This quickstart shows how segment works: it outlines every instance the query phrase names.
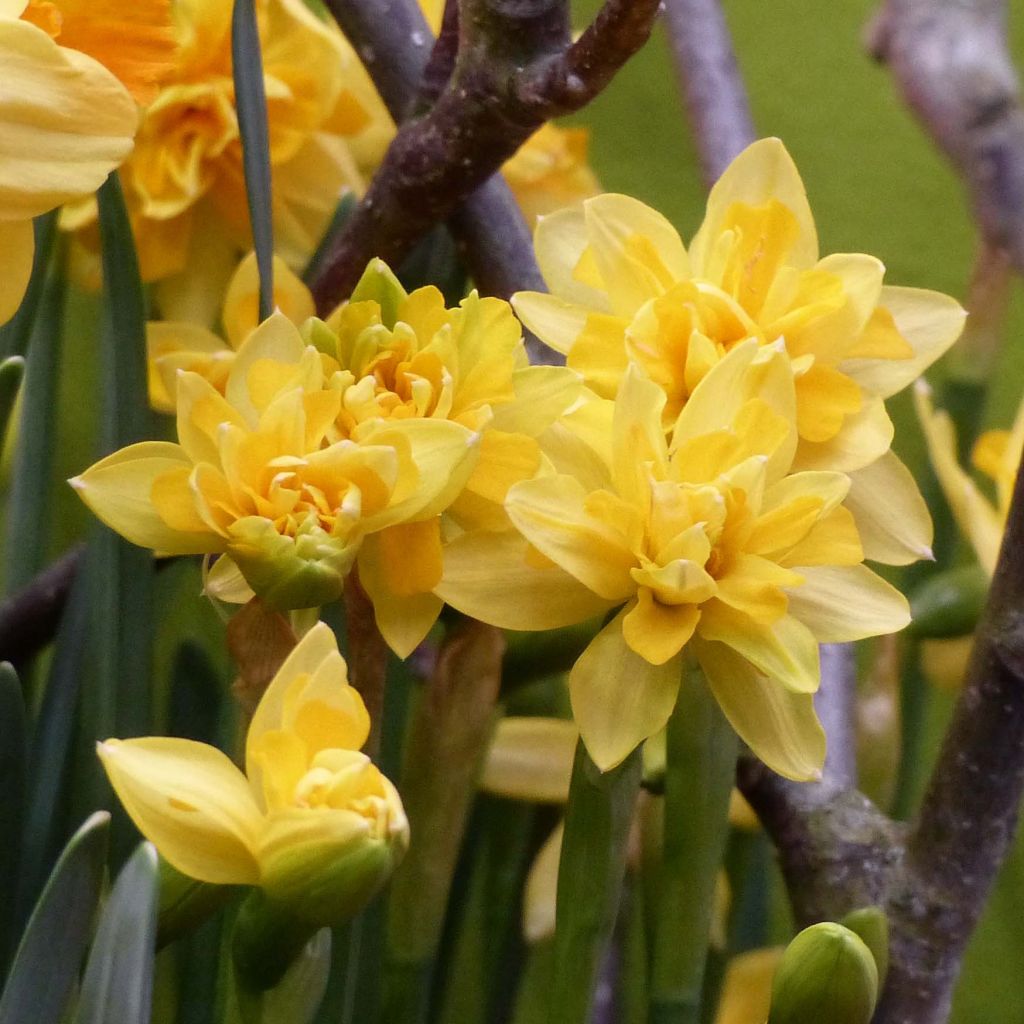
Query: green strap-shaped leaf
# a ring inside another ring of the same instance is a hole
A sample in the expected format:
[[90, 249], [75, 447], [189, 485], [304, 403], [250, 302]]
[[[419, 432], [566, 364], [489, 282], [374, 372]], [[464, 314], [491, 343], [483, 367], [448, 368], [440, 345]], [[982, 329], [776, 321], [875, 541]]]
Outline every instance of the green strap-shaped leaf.
[[102, 885], [106, 857], [109, 814], [98, 811], [88, 819], [66, 846], [36, 906], [20, 944], [0, 1002], [0, 1024], [57, 1024], [61, 1019], [69, 995], [76, 980], [89, 936]]
[[43, 566], [49, 536], [53, 454], [56, 448], [56, 417], [60, 359], [66, 290], [66, 278], [58, 255], [47, 277], [40, 299], [26, 365], [18, 435], [7, 516], [4, 579], [5, 592], [10, 593], [28, 582]]
[[31, 277], [25, 295], [15, 316], [0, 328], [0, 357], [14, 355], [24, 356], [28, 349], [36, 319], [38, 307], [42, 297], [45, 278], [57, 232], [57, 221], [60, 210], [53, 210], [35, 219], [34, 224], [35, 245]]
[[151, 1011], [157, 911], [157, 854], [152, 844], [145, 842], [140, 845], [121, 871], [101, 916], [83, 980], [75, 1024], [149, 1024]]
[[9, 663], [3, 661], [0, 665], [0, 796], [0, 878], [3, 882], [0, 886], [0, 971], [6, 966], [15, 939], [16, 915], [16, 885], [19, 862], [19, 847], [24, 816], [27, 749], [27, 724], [21, 684], [16, 671]]
[[601, 775], [580, 741], [577, 746], [567, 808], [557, 890], [555, 953], [555, 974], [552, 988], [550, 1022], [561, 1024], [587, 1024], [598, 975], [614, 926], [625, 867], [626, 850], [642, 768], [639, 747], [619, 766]]
[[260, 282], [259, 310], [260, 320], [266, 319], [273, 312], [273, 247], [271, 172], [268, 125], [261, 50], [254, 0], [235, 0], [232, 21], [232, 56], [236, 103], [243, 153], [243, 163], [249, 212]]
[[656, 925], [652, 963], [650, 1021], [654, 1024], [696, 1024], [701, 1018], [702, 992], [716, 885], [728, 833], [728, 803], [735, 773], [738, 740], [696, 667], [683, 680], [677, 704], [667, 726], [663, 858], [657, 889]]

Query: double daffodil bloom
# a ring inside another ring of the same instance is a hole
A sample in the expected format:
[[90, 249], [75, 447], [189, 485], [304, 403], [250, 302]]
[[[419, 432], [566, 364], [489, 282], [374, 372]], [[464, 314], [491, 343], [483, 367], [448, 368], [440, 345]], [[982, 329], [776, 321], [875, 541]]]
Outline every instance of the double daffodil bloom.
[[161, 736], [98, 743], [98, 753], [115, 792], [133, 821], [169, 863], [186, 875], [210, 883], [255, 886], [298, 917], [316, 926], [337, 924], [358, 910], [386, 880], [408, 845], [408, 823], [397, 791], [360, 749], [369, 735], [370, 720], [359, 693], [348, 684], [346, 667], [329, 627], [320, 623], [306, 634], [278, 671], [261, 700], [247, 733], [244, 775], [226, 755], [211, 745]]
[[[145, 109], [135, 150], [124, 170], [125, 193], [132, 219], [142, 272], [147, 281], [175, 277], [177, 287], [184, 288], [182, 277], [201, 291], [204, 279], [219, 285], [224, 282], [218, 264], [234, 266], [238, 253], [250, 249], [251, 241], [231, 61], [231, 0], [179, 0], [174, 4], [178, 49], [175, 65]], [[257, 0], [257, 9], [267, 102], [275, 242], [283, 259], [299, 269], [314, 251], [344, 189], [361, 191], [365, 180], [358, 148], [378, 123], [390, 123], [383, 106], [355, 52], [333, 23], [318, 16], [301, 0]], [[70, 229], [91, 228], [79, 238], [92, 248], [93, 207], [85, 205], [66, 213], [64, 224]]]
[[[34, 249], [33, 218], [96, 189], [130, 152], [139, 115], [130, 94], [113, 73], [85, 53], [56, 43], [47, 32], [21, 17], [27, 5], [25, 0], [0, 0], [0, 219], [5, 237], [0, 252], [0, 324], [16, 313], [30, 278]], [[90, 15], [79, 12], [86, 26]]]
[[990, 430], [979, 436], [972, 453], [972, 465], [992, 480], [995, 491], [995, 503], [984, 495], [958, 461], [956, 431], [948, 412], [933, 409], [929, 385], [922, 379], [915, 388], [915, 401], [918, 417], [925, 435], [931, 461], [957, 524], [974, 548], [981, 565], [990, 577], [995, 569], [1018, 470], [1024, 450], [1024, 403], [1020, 406], [1011, 430]]
[[814, 222], [798, 172], [778, 139], [757, 141], [736, 158], [711, 191], [704, 221], [687, 250], [674, 228], [659, 213], [624, 195], [603, 195], [540, 220], [535, 237], [537, 257], [552, 294], [520, 293], [512, 299], [518, 315], [541, 339], [562, 353], [600, 395], [613, 399], [628, 362], [637, 362], [666, 393], [662, 426], [668, 431], [703, 377], [734, 347], [750, 337], [767, 346], [782, 339], [796, 379], [796, 418], [799, 440], [793, 469], [837, 471], [853, 475], [848, 506], [856, 516], [867, 555], [900, 565], [929, 555], [930, 521], [908, 471], [890, 451], [893, 430], [883, 400], [906, 386], [949, 347], [961, 332], [964, 312], [954, 300], [935, 292], [882, 285], [884, 268], [876, 258], [861, 254], [833, 254], [820, 259]]
[[[720, 705], [738, 733], [772, 769], [795, 779], [815, 778], [824, 757], [824, 740], [811, 700], [819, 681], [818, 643], [852, 640], [900, 629], [910, 620], [905, 598], [863, 565], [864, 552], [852, 514], [843, 504], [851, 486], [847, 475], [831, 470], [792, 471], [799, 440], [794, 424], [796, 400], [789, 361], [780, 349], [749, 340], [733, 348], [695, 387], [666, 441], [663, 422], [666, 393], [631, 364], [612, 409], [610, 441], [596, 449], [563, 440], [546, 451], [555, 470], [510, 487], [505, 505], [510, 518], [532, 549], [506, 552], [511, 564], [495, 565], [501, 553], [492, 548], [486, 570], [479, 566], [485, 550], [472, 534], [449, 546], [440, 594], [455, 607], [502, 627], [550, 629], [548, 579], [561, 595], [568, 576], [584, 596], [578, 604], [560, 595], [560, 605], [577, 610], [577, 622], [593, 613], [593, 600], [616, 613], [583, 653], [569, 674], [573, 714], [592, 759], [603, 771], [615, 766], [641, 742], [664, 727], [677, 698], [685, 648], [697, 658]], [[491, 573], [491, 587], [480, 581], [484, 571]]]
[[391, 526], [428, 520], [450, 504], [472, 469], [478, 437], [469, 429], [450, 420], [371, 420], [342, 437], [335, 424], [342, 410], [342, 392], [325, 387], [325, 359], [282, 314], [275, 314], [252, 333], [235, 358], [223, 396], [198, 374], [183, 371], [178, 375], [177, 424], [179, 443], [142, 442], [110, 455], [72, 481], [84, 501], [103, 521], [132, 542], [168, 554], [223, 553], [211, 575], [213, 590], [237, 586], [240, 571], [244, 584], [274, 607], [313, 607], [336, 599], [365, 539]]

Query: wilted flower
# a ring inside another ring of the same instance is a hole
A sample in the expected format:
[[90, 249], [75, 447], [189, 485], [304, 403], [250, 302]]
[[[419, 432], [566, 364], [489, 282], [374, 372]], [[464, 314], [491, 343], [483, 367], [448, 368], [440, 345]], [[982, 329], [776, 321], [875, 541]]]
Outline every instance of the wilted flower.
[[219, 749], [189, 740], [159, 737], [104, 741], [97, 750], [115, 792], [136, 825], [169, 863], [186, 875], [209, 883], [259, 886], [269, 898], [312, 926], [333, 925], [359, 910], [388, 877], [408, 845], [408, 824], [397, 791], [360, 749], [369, 734], [370, 720], [360, 695], [348, 683], [346, 668], [329, 627], [319, 623], [302, 639], [272, 680], [256, 711], [247, 735], [244, 774]]
[[603, 195], [541, 220], [536, 232], [537, 257], [552, 294], [520, 293], [512, 301], [524, 324], [569, 360], [599, 394], [612, 399], [628, 361], [636, 361], [667, 395], [662, 426], [668, 430], [702, 378], [734, 347], [752, 337], [764, 346], [783, 340], [795, 379], [797, 427], [800, 441], [793, 465], [795, 470], [830, 470], [853, 475], [848, 505], [857, 518], [867, 555], [902, 565], [929, 554], [930, 522], [909, 473], [889, 449], [893, 430], [882, 400], [906, 386], [951, 345], [961, 331], [964, 312], [954, 300], [931, 291], [883, 286], [883, 264], [866, 254], [837, 254], [819, 258], [815, 227], [799, 175], [781, 142], [768, 138], [749, 146], [729, 167], [710, 193], [705, 219], [687, 251], [675, 229], [659, 213], [624, 195]]
[[[549, 453], [555, 469], [509, 489], [506, 512], [533, 549], [506, 553], [511, 563], [497, 569], [498, 554], [470, 541], [450, 546], [440, 593], [451, 605], [499, 626], [550, 629], [547, 579], [558, 587], [561, 614], [581, 622], [599, 607], [619, 610], [580, 656], [569, 677], [573, 713], [591, 757], [603, 771], [612, 767], [664, 726], [677, 700], [684, 648], [697, 657], [719, 704], [739, 734], [772, 769], [796, 779], [815, 778], [824, 756], [824, 739], [811, 702], [819, 680], [818, 642], [846, 641], [900, 629], [909, 620], [905, 598], [862, 564], [864, 552], [853, 517], [843, 503], [851, 483], [844, 473], [820, 470], [792, 472], [797, 444], [793, 376], [782, 352], [751, 340], [734, 347], [696, 386], [667, 439], [662, 425], [666, 394], [631, 364], [613, 406], [610, 442], [595, 450], [564, 444]], [[480, 582], [482, 560], [493, 578], [490, 589]]]

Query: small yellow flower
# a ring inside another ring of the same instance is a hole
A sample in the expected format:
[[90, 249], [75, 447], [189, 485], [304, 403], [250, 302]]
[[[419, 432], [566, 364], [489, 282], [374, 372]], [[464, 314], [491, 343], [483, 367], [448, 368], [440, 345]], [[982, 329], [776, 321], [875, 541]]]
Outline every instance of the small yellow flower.
[[562, 128], [549, 121], [532, 135], [502, 167], [502, 174], [512, 190], [528, 224], [533, 225], [543, 216], [550, 214], [561, 208], [597, 195], [601, 190], [597, 178], [587, 161], [588, 131], [582, 128]]
[[[569, 675], [573, 713], [591, 757], [603, 771], [615, 766], [641, 742], [664, 727], [677, 698], [684, 647], [696, 656], [719, 703], [741, 737], [777, 772], [800, 780], [816, 777], [824, 755], [824, 739], [810, 697], [819, 682], [818, 642], [841, 642], [901, 629], [909, 619], [905, 598], [863, 565], [864, 551], [852, 514], [844, 504], [851, 485], [846, 473], [820, 470], [792, 471], [798, 444], [793, 376], [783, 352], [751, 340], [734, 347], [695, 387], [666, 441], [663, 425], [665, 392], [630, 364], [611, 413], [610, 438], [586, 455], [564, 443], [549, 452], [551, 470], [509, 488], [506, 511], [531, 548], [506, 554], [513, 562], [497, 569], [494, 550], [485, 571], [476, 566], [484, 551], [473, 544], [449, 546], [440, 595], [457, 608], [502, 627], [550, 629], [548, 579], [563, 589], [566, 575], [584, 595], [617, 613], [585, 650]], [[560, 604], [593, 614], [595, 608], [560, 598]], [[480, 586], [482, 571], [491, 572], [492, 587]]]
[[369, 734], [370, 720], [360, 695], [348, 684], [346, 667], [329, 627], [319, 623], [304, 637], [273, 678], [256, 711], [247, 735], [244, 774], [219, 749], [192, 741], [158, 736], [98, 743], [98, 753], [115, 792], [134, 822], [170, 864], [186, 875], [209, 883], [260, 886], [268, 897], [315, 926], [335, 924], [357, 911], [386, 880], [408, 845], [408, 825], [397, 790], [360, 750]]
[[111, 72], [87, 54], [58, 44], [43, 30], [20, 17], [27, 5], [19, 0], [8, 0], [0, 6], [0, 219], [5, 239], [0, 250], [0, 323], [6, 322], [18, 309], [31, 273], [34, 245], [31, 219], [73, 199], [93, 192], [129, 153], [138, 120], [136, 107], [129, 93]]
[[472, 468], [478, 436], [462, 425], [448, 420], [370, 420], [343, 436], [335, 425], [342, 409], [342, 392], [325, 386], [325, 358], [312, 346], [304, 344], [297, 328], [278, 312], [254, 331], [236, 354], [223, 396], [199, 375], [183, 371], [178, 375], [177, 420], [179, 443], [148, 442], [132, 445], [100, 461], [72, 482], [85, 502], [102, 520], [133, 543], [165, 553], [223, 553], [212, 573], [213, 589], [229, 587], [240, 571], [246, 585], [270, 604], [282, 608], [312, 607], [336, 599], [365, 540], [388, 527], [431, 519], [453, 500]]
[[1020, 406], [1012, 430], [990, 430], [979, 436], [972, 453], [973, 466], [992, 480], [995, 490], [994, 504], [981, 492], [968, 473], [958, 463], [955, 426], [947, 411], [933, 409], [929, 385], [922, 379], [915, 388], [915, 401], [918, 418], [924, 432], [932, 464], [957, 523], [974, 548], [980, 563], [989, 576], [994, 573], [1018, 470], [1024, 450], [1024, 403]]
[[659, 213], [624, 195], [603, 195], [542, 219], [535, 234], [537, 257], [552, 294], [519, 293], [512, 302], [526, 325], [567, 359], [599, 394], [612, 399], [628, 361], [637, 362], [666, 393], [663, 426], [668, 430], [700, 381], [727, 353], [750, 337], [767, 346], [782, 339], [796, 379], [796, 419], [800, 441], [793, 467], [800, 470], [835, 470], [853, 475], [849, 507], [857, 518], [867, 555], [902, 565], [929, 554], [930, 522], [908, 472], [889, 450], [893, 431], [883, 400], [906, 386], [951, 345], [961, 331], [964, 312], [954, 300], [931, 291], [883, 286], [883, 265], [863, 254], [835, 254], [820, 259], [814, 223], [797, 170], [779, 140], [765, 138], [749, 147], [732, 163], [710, 193], [705, 219], [687, 251], [675, 229]]

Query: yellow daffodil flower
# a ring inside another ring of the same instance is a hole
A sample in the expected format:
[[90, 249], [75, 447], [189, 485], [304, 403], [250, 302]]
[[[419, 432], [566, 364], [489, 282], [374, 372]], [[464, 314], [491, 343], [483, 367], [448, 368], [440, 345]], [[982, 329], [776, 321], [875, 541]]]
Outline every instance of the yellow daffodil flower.
[[[179, 0], [174, 7], [179, 48], [173, 69], [145, 108], [135, 151], [125, 167], [124, 179], [143, 275], [148, 281], [184, 274], [223, 280], [206, 265], [211, 251], [233, 266], [238, 254], [251, 246], [239, 129], [235, 107], [230, 50], [232, 0]], [[289, 265], [300, 268], [314, 251], [344, 189], [362, 190], [364, 179], [357, 150], [362, 137], [387, 115], [354, 51], [334, 25], [313, 14], [302, 0], [258, 0], [257, 7], [267, 100], [276, 248]], [[85, 204], [65, 217], [66, 228], [85, 228], [93, 222], [94, 208]], [[91, 230], [79, 234], [88, 247], [93, 242]]]
[[325, 386], [325, 359], [280, 312], [254, 331], [237, 352], [222, 395], [198, 374], [183, 371], [178, 375], [177, 424], [179, 443], [142, 442], [110, 455], [71, 482], [86, 503], [102, 520], [133, 543], [169, 554], [223, 553], [212, 572], [213, 589], [230, 587], [240, 572], [245, 584], [270, 604], [282, 608], [312, 607], [336, 599], [365, 539], [389, 527], [429, 520], [450, 504], [472, 469], [479, 436], [451, 419], [370, 420], [343, 436], [335, 424], [343, 409], [342, 392]]
[[113, 74], [89, 55], [56, 43], [47, 32], [21, 17], [27, 5], [21, 0], [1, 0], [0, 5], [0, 217], [5, 237], [0, 252], [0, 324], [16, 313], [30, 278], [34, 248], [32, 218], [95, 190], [130, 151], [138, 119], [133, 98]]
[[[223, 394], [237, 350], [259, 323], [259, 279], [255, 256], [251, 252], [238, 266], [227, 288], [222, 311], [223, 338], [204, 325], [191, 320], [150, 322], [147, 327], [149, 395], [152, 406], [162, 412], [174, 413], [175, 409], [176, 376], [179, 370], [195, 371]], [[316, 312], [313, 300], [308, 289], [280, 257], [275, 256], [273, 301], [276, 309], [297, 326], [303, 323]]]
[[769, 1014], [773, 979], [784, 952], [784, 947], [772, 947], [752, 950], [735, 956], [728, 961], [714, 1024], [759, 1024], [767, 1019]]
[[929, 555], [930, 522], [908, 471], [889, 450], [893, 430], [883, 400], [906, 386], [951, 345], [961, 331], [964, 312], [954, 300], [931, 291], [883, 286], [883, 265], [862, 253], [819, 256], [815, 226], [799, 174], [779, 140], [765, 139], [752, 145], [736, 158], [711, 191], [704, 221], [687, 250], [674, 228], [658, 213], [628, 196], [604, 195], [542, 219], [535, 233], [537, 257], [552, 294], [520, 293], [512, 301], [523, 322], [554, 349], [561, 351], [599, 394], [612, 399], [628, 361], [636, 361], [666, 393], [663, 426], [668, 430], [702, 378], [730, 351], [749, 337], [766, 346], [782, 339], [796, 379], [796, 418], [800, 443], [793, 463], [796, 470], [839, 471], [853, 475], [848, 507], [856, 516], [867, 555], [901, 565]]
[[1018, 470], [1024, 450], [1024, 403], [1020, 406], [1012, 430], [990, 430], [979, 436], [972, 453], [972, 465], [992, 480], [995, 491], [995, 503], [986, 497], [958, 462], [955, 426], [948, 412], [934, 409], [928, 384], [922, 379], [915, 388], [915, 406], [926, 440], [932, 464], [956, 522], [974, 548], [980, 563], [990, 577], [994, 573]]
[[329, 627], [319, 623], [304, 636], [272, 680], [253, 717], [246, 740], [244, 775], [219, 749], [189, 740], [159, 737], [104, 741], [97, 751], [117, 796], [139, 829], [169, 863], [186, 875], [208, 883], [257, 886], [271, 899], [314, 926], [336, 924], [358, 910], [386, 880], [408, 845], [408, 825], [398, 792], [361, 750], [371, 724], [360, 694], [348, 684], [346, 667]]
[[587, 161], [588, 131], [582, 128], [564, 128], [548, 122], [532, 135], [502, 167], [502, 174], [509, 185], [528, 224], [535, 225], [541, 217], [596, 195], [601, 191], [597, 178]]
[[818, 642], [841, 642], [897, 630], [909, 621], [906, 599], [862, 564], [864, 550], [852, 515], [843, 503], [850, 490], [849, 476], [832, 470], [792, 471], [798, 446], [793, 375], [781, 348], [749, 340], [734, 347], [696, 385], [666, 441], [664, 423], [665, 391], [630, 364], [611, 412], [610, 442], [585, 454], [566, 445], [547, 451], [554, 469], [508, 489], [507, 514], [531, 546], [515, 564], [495, 571], [496, 551], [490, 553], [491, 588], [481, 587], [478, 563], [484, 551], [473, 539], [449, 545], [440, 595], [455, 607], [502, 627], [548, 629], [545, 563], [553, 563], [585, 593], [616, 613], [579, 658], [569, 677], [573, 714], [592, 759], [603, 771], [615, 766], [641, 742], [664, 727], [678, 696], [684, 648], [697, 658], [720, 705], [738, 733], [772, 769], [795, 779], [816, 778], [824, 756], [824, 739], [811, 702], [819, 681]]

